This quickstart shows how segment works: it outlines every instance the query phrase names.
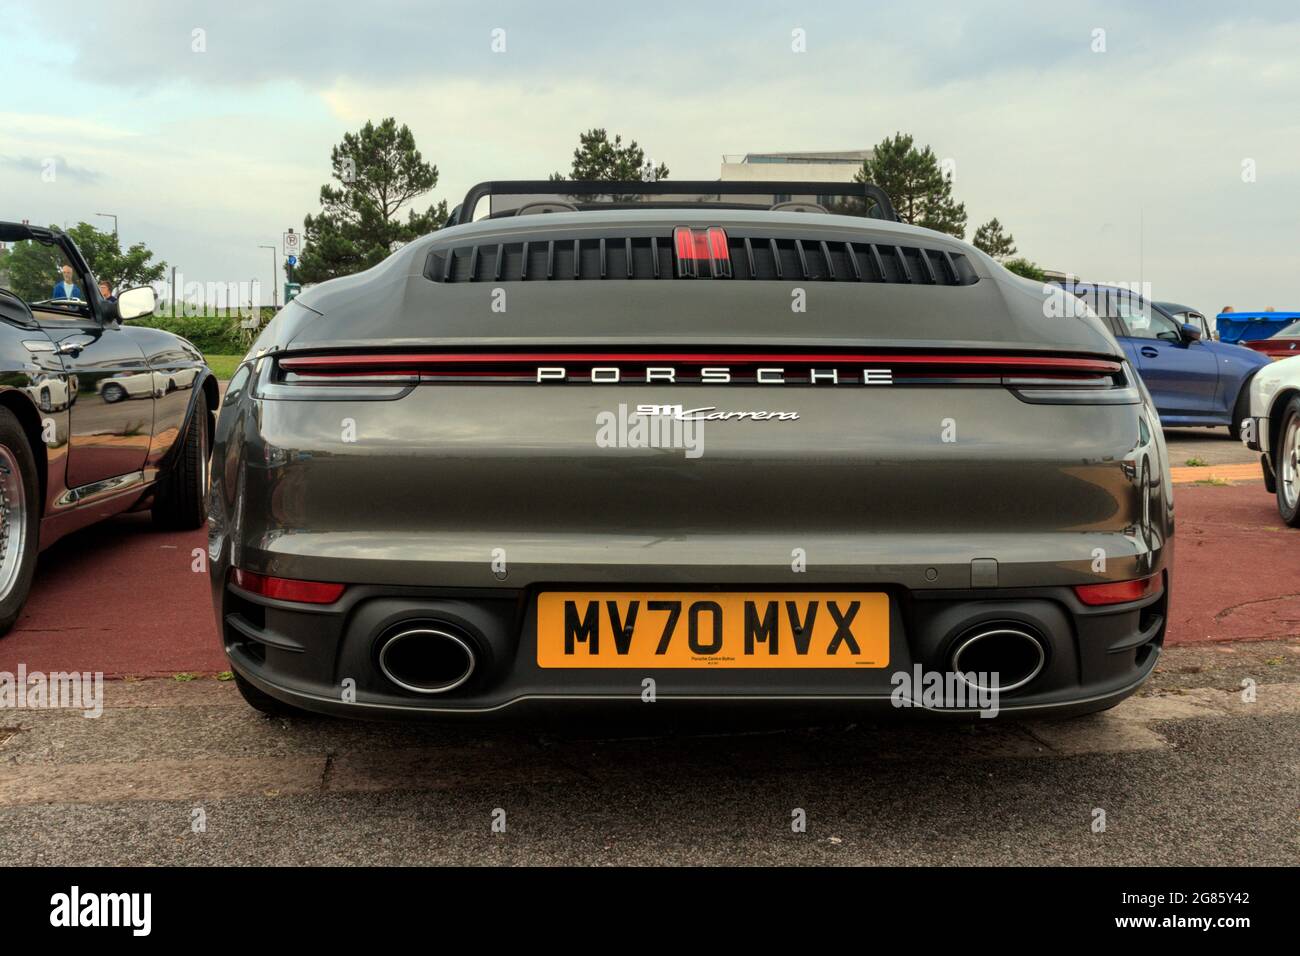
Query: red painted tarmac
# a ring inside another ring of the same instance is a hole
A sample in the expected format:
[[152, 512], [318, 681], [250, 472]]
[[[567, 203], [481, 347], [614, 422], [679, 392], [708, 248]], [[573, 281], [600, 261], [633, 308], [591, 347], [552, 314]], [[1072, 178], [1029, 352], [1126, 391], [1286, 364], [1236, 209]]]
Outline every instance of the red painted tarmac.
[[1175, 579], [1168, 642], [1178, 644], [1209, 641], [1277, 639], [1300, 635], [1300, 530], [1285, 526], [1278, 515], [1275, 497], [1258, 481], [1227, 486], [1183, 485], [1175, 487]]
[[[155, 533], [146, 514], [121, 517], [64, 539], [43, 555], [29, 602], [13, 633], [0, 640], [0, 671], [15, 672], [20, 661], [30, 670], [102, 671], [108, 676], [165, 676], [182, 672], [211, 673], [227, 670], [212, 617], [206, 572], [193, 571], [194, 551], [206, 546], [206, 532]], [[1169, 643], [1282, 638], [1300, 634], [1300, 529], [1287, 529], [1278, 517], [1274, 501], [1258, 481], [1228, 486], [1180, 485], [1175, 492], [1177, 522], [1175, 579]]]
[[186, 532], [155, 532], [148, 513], [121, 516], [64, 538], [41, 555], [34, 585], [23, 613], [9, 635], [0, 639], [0, 670], [14, 673], [20, 661], [30, 670], [102, 671], [106, 676], [161, 676], [183, 672], [210, 673], [229, 669], [214, 626], [207, 572], [194, 572], [194, 549], [206, 549], [206, 529]]

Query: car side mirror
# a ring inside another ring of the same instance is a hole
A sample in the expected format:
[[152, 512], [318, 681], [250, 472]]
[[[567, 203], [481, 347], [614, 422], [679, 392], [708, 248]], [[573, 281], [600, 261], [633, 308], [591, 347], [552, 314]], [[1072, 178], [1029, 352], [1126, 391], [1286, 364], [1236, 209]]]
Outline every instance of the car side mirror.
[[117, 304], [118, 317], [123, 321], [127, 321], [153, 314], [156, 304], [155, 294], [153, 289], [149, 287], [139, 287], [123, 291], [118, 297]]
[[1189, 343], [1197, 341], [1202, 338], [1202, 331], [1196, 324], [1184, 323], [1180, 327], [1184, 340]]

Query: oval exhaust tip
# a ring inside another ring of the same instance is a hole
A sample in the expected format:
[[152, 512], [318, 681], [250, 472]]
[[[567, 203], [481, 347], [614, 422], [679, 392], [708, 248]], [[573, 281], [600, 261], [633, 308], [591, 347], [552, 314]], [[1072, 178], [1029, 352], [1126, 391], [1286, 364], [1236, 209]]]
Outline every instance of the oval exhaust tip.
[[[1005, 693], [1024, 687], [1036, 678], [1046, 666], [1046, 651], [1042, 639], [1025, 627], [1001, 624], [983, 627], [959, 639], [950, 656], [950, 668], [964, 683], [978, 691]], [[996, 675], [996, 681], [982, 681], [977, 678], [987, 678]]]
[[401, 630], [386, 639], [380, 648], [378, 664], [381, 671], [391, 682], [405, 690], [423, 694], [440, 694], [456, 689], [469, 680], [477, 665], [477, 656], [469, 641], [454, 632], [431, 626], [417, 626]]

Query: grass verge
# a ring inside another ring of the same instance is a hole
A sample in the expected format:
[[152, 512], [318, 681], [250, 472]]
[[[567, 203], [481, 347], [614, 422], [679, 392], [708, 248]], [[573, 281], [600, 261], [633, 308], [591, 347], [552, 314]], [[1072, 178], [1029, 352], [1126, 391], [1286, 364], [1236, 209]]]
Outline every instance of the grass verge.
[[225, 381], [229, 380], [243, 357], [242, 355], [219, 354], [205, 354], [204, 359], [218, 380]]

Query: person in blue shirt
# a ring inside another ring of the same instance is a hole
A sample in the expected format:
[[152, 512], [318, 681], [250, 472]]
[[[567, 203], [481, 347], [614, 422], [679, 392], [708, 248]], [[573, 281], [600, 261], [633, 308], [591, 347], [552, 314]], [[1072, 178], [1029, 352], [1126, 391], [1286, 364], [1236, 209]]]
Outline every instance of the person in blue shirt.
[[72, 266], [65, 264], [62, 268], [63, 279], [55, 284], [51, 298], [55, 300], [85, 300], [81, 289], [74, 283]]

